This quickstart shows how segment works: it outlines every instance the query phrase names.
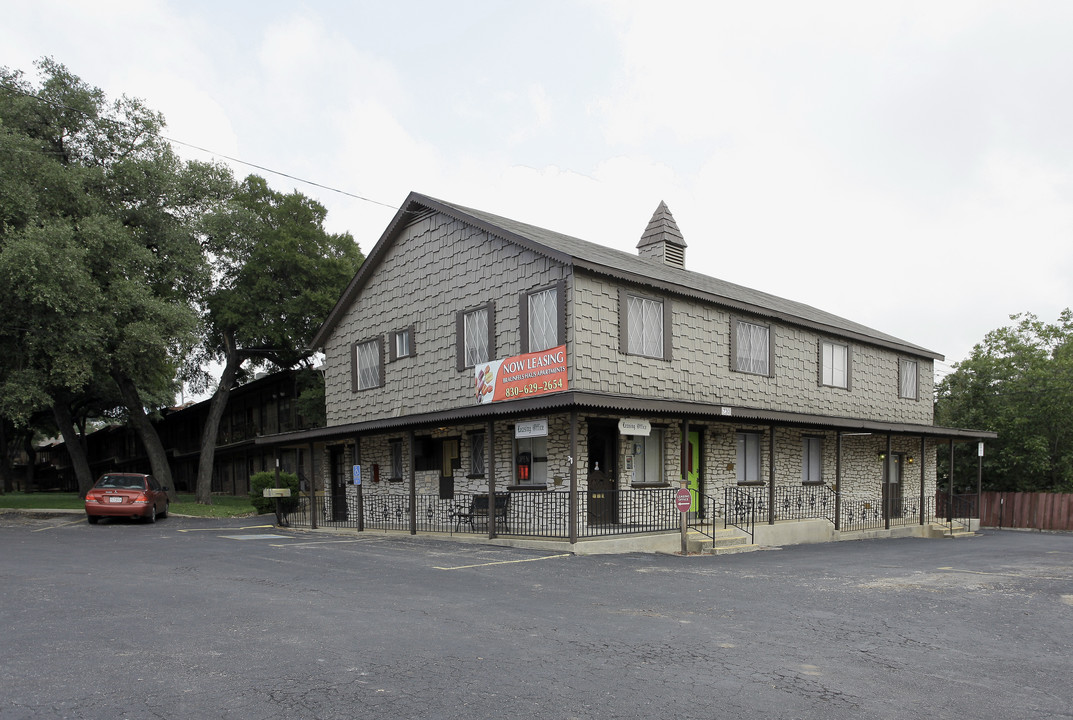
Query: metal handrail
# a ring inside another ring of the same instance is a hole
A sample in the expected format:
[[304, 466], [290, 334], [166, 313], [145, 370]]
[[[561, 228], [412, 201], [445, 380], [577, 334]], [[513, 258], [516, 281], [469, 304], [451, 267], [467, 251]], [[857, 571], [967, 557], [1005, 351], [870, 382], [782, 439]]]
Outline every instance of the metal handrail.
[[734, 486], [724, 488], [724, 529], [732, 526], [747, 534], [752, 542], [754, 538], [756, 519], [758, 508], [756, 500], [751, 493], [744, 489]]

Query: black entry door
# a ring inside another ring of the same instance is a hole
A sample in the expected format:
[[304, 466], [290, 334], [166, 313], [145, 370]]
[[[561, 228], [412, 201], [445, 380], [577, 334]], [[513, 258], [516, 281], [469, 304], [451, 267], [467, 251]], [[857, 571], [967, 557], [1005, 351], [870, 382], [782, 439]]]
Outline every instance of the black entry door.
[[590, 421], [587, 446], [588, 458], [586, 478], [588, 487], [587, 497], [588, 509], [587, 516], [590, 524], [611, 524], [617, 522], [617, 452], [618, 430], [615, 424]]
[[332, 520], [336, 522], [345, 522], [348, 517], [348, 510], [346, 489], [348, 479], [345, 465], [344, 447], [339, 446], [330, 447], [330, 472], [331, 476]]

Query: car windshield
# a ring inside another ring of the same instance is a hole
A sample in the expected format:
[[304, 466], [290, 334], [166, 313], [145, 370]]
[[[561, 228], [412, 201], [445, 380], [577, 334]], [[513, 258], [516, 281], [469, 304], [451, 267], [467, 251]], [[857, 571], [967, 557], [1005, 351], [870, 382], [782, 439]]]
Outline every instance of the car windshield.
[[135, 477], [115, 475], [106, 475], [98, 482], [97, 487], [102, 488], [131, 489], [144, 489], [144, 480], [139, 477]]

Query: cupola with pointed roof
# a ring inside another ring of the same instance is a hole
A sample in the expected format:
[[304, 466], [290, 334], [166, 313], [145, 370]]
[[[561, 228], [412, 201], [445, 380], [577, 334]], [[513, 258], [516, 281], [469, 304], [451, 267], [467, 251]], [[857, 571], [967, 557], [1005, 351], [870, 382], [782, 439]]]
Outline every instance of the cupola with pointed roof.
[[638, 253], [640, 257], [684, 269], [684, 260], [686, 244], [682, 235], [670, 211], [665, 202], [661, 201], [648, 224], [637, 245]]

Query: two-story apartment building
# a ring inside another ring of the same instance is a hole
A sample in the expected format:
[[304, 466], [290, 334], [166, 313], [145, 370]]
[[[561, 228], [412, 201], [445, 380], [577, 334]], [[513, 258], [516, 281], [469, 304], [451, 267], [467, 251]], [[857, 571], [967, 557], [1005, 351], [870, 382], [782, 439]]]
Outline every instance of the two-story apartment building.
[[[988, 437], [989, 433], [933, 426], [933, 365], [941, 354], [818, 309], [686, 269], [686, 243], [667, 207], [661, 203], [632, 254], [412, 192], [387, 228], [313, 340], [324, 351], [328, 427], [264, 442], [327, 443], [323, 518], [389, 522], [388, 526], [466, 531], [492, 495], [501, 516], [488, 532], [576, 538], [597, 534], [661, 529], [673, 512], [673, 493], [685, 479], [693, 495], [691, 518], [702, 520], [749, 513], [760, 523], [825, 516], [838, 529], [926, 521], [936, 490], [936, 448]], [[361, 486], [353, 485], [353, 465], [360, 466]]]

